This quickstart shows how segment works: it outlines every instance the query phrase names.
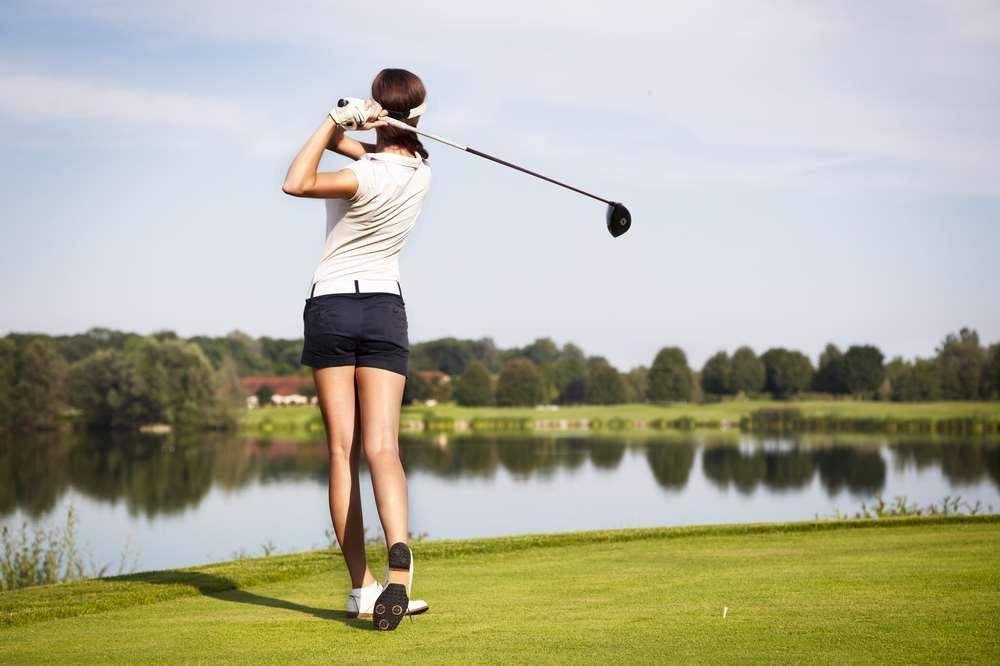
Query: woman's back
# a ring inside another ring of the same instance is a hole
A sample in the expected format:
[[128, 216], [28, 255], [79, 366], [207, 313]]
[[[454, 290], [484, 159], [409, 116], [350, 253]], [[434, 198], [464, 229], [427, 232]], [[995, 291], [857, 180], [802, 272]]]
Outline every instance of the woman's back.
[[391, 152], [367, 153], [347, 167], [355, 172], [358, 183], [357, 193], [349, 199], [326, 199], [327, 222], [324, 252], [312, 279], [314, 283], [326, 280], [346, 278], [361, 280], [399, 280], [399, 253], [421, 210], [431, 179], [430, 165], [419, 156], [411, 157]]

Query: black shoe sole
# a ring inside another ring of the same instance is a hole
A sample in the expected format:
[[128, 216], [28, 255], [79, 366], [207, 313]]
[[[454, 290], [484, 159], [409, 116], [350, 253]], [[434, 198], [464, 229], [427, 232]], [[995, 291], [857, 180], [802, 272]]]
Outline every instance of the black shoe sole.
[[[405, 585], [397, 583], [388, 583], [374, 604], [372, 617], [373, 625], [376, 630], [387, 631], [394, 630], [408, 611], [409, 600]], [[404, 571], [409, 572], [411, 561], [411, 553], [409, 547], [400, 541], [390, 547], [388, 557], [388, 565], [390, 570]]]
[[381, 593], [375, 603], [372, 616], [373, 625], [376, 630], [390, 631], [395, 629], [407, 612], [409, 600], [404, 585], [391, 583]]

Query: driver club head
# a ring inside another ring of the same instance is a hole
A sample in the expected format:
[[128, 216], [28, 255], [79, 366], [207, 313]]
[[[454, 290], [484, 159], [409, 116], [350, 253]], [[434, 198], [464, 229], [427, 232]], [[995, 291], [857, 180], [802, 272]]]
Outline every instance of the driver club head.
[[614, 237], [620, 236], [628, 231], [631, 225], [631, 217], [629, 211], [623, 204], [616, 202], [611, 202], [608, 207], [606, 217], [608, 231]]

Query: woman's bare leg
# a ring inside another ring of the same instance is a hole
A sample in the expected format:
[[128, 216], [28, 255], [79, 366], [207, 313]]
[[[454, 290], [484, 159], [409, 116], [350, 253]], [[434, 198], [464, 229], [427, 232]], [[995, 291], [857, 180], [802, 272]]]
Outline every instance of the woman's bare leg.
[[356, 394], [354, 366], [339, 366], [314, 370], [314, 380], [326, 430], [330, 466], [329, 471], [329, 507], [335, 533], [351, 577], [352, 587], [364, 587], [375, 580], [367, 566], [365, 551], [363, 521], [358, 467], [362, 443], [362, 432], [360, 428], [360, 403]]
[[408, 504], [406, 479], [400, 459], [398, 442], [400, 410], [405, 379], [401, 374], [380, 368], [358, 367], [356, 371], [364, 451], [369, 465], [378, 510], [388, 546], [400, 542], [406, 543], [408, 538]]

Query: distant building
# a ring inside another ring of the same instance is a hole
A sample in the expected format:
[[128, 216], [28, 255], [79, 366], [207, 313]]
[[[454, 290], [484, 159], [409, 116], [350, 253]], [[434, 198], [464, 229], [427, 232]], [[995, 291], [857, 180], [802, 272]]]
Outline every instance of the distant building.
[[248, 376], [240, 378], [241, 384], [247, 395], [247, 406], [251, 409], [258, 406], [257, 391], [263, 386], [269, 386], [273, 393], [271, 403], [277, 405], [294, 405], [317, 404], [315, 396], [311, 398], [303, 394], [307, 392], [313, 392], [314, 383], [312, 377], [290, 376]]
[[425, 371], [417, 371], [417, 374], [429, 384], [432, 385], [439, 384], [445, 384], [450, 382], [451, 378], [448, 374], [438, 370], [427, 370]]

